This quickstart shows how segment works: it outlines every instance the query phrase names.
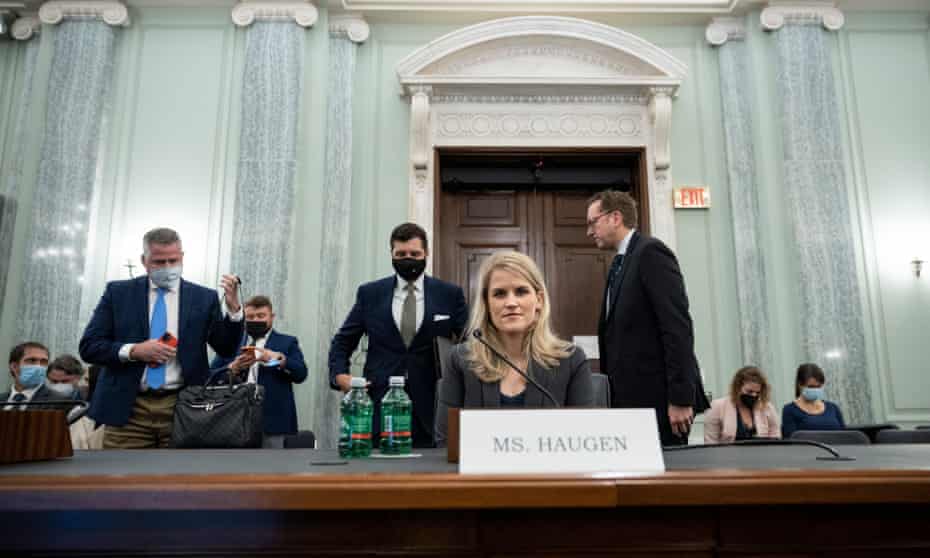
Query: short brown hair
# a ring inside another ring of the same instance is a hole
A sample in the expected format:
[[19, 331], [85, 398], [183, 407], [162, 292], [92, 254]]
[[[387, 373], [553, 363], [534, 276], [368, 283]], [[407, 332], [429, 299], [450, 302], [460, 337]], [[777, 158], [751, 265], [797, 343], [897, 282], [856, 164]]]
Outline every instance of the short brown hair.
[[266, 307], [273, 312], [273, 307], [270, 298], [264, 295], [257, 295], [250, 298], [244, 303], [243, 307], [261, 308]]
[[588, 199], [587, 207], [596, 202], [600, 202], [602, 213], [609, 213], [615, 211], [619, 211], [623, 219], [624, 226], [631, 229], [637, 227], [638, 221], [637, 202], [629, 193], [612, 190], [606, 190], [595, 194]]
[[428, 243], [426, 231], [420, 226], [414, 223], [408, 222], [399, 225], [393, 229], [390, 238], [390, 247], [393, 251], [393, 246], [394, 242], [406, 242], [415, 238], [420, 238], [423, 245], [424, 251], [428, 251]]
[[756, 366], [744, 366], [736, 372], [731, 382], [730, 389], [730, 398], [735, 405], [739, 398], [741, 387], [747, 383], [757, 383], [761, 385], [759, 399], [762, 404], [769, 402], [771, 388], [764, 373]]
[[73, 356], [68, 354], [57, 356], [49, 365], [46, 373], [56, 370], [60, 370], [69, 376], [83, 376], [84, 370], [83, 366], [80, 360]]
[[42, 350], [49, 356], [49, 352], [48, 348], [39, 342], [29, 341], [17, 345], [10, 351], [8, 364], [17, 363], [25, 356], [26, 350], [32, 348]]

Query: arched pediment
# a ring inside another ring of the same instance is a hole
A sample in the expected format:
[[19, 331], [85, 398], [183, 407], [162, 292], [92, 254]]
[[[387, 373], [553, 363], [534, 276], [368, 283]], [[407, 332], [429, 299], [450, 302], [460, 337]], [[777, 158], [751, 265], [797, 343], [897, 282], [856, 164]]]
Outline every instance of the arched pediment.
[[499, 19], [467, 27], [445, 35], [412, 53], [397, 65], [398, 78], [403, 86], [424, 85], [438, 86], [510, 84], [514, 85], [557, 84], [562, 86], [581, 85], [606, 86], [664, 86], [677, 87], [687, 72], [684, 64], [660, 48], [636, 36], [606, 25], [574, 18], [547, 16], [531, 16]]

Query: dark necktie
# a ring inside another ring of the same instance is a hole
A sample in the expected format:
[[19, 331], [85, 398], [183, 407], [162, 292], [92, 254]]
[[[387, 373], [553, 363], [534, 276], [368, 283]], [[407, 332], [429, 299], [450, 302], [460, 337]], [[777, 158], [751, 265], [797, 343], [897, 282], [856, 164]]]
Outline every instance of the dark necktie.
[[416, 306], [415, 285], [409, 282], [405, 287], [407, 294], [402, 307], [401, 326], [400, 331], [405, 345], [409, 347], [416, 333]]
[[614, 258], [610, 267], [608, 278], [608, 305], [612, 304], [619, 288], [619, 284], [620, 272], [624, 255], [622, 254], [617, 254]]
[[18, 403], [24, 402], [26, 400], [26, 396], [24, 394], [20, 393], [16, 393], [13, 397], [13, 402]]

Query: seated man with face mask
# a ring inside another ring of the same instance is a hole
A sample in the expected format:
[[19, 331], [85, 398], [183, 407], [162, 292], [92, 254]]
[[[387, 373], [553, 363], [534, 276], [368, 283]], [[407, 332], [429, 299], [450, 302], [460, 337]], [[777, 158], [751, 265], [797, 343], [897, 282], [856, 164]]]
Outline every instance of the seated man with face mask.
[[12, 389], [8, 392], [0, 394], [0, 401], [4, 402], [3, 410], [12, 410], [18, 407], [22, 410], [31, 409], [62, 409], [62, 405], [16, 405], [20, 403], [37, 403], [64, 399], [46, 386], [46, 374], [49, 361], [49, 351], [43, 344], [36, 342], [25, 342], [14, 347], [11, 351], [9, 357], [9, 370], [13, 380]]
[[84, 374], [84, 370], [82, 364], [78, 359], [71, 355], [66, 354], [56, 357], [49, 365], [46, 374], [45, 385], [47, 389], [58, 397], [68, 399], [82, 399], [79, 387], [79, 383]]
[[227, 366], [230, 372], [238, 376], [240, 380], [258, 384], [264, 387], [265, 398], [263, 405], [263, 448], [283, 448], [284, 436], [297, 433], [297, 416], [292, 385], [301, 383], [307, 378], [308, 372], [297, 338], [274, 330], [272, 326], [275, 318], [271, 301], [268, 297], [259, 295], [249, 299], [244, 305], [246, 335], [242, 339], [239, 356], [232, 358], [216, 357], [211, 364], [211, 370]]

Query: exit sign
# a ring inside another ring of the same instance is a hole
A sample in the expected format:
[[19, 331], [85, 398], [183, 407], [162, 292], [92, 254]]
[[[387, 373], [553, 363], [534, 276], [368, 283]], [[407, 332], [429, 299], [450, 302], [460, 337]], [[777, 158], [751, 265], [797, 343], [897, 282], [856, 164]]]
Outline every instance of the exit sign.
[[675, 188], [674, 193], [674, 208], [710, 208], [710, 195], [709, 188], [705, 186], [688, 186]]

